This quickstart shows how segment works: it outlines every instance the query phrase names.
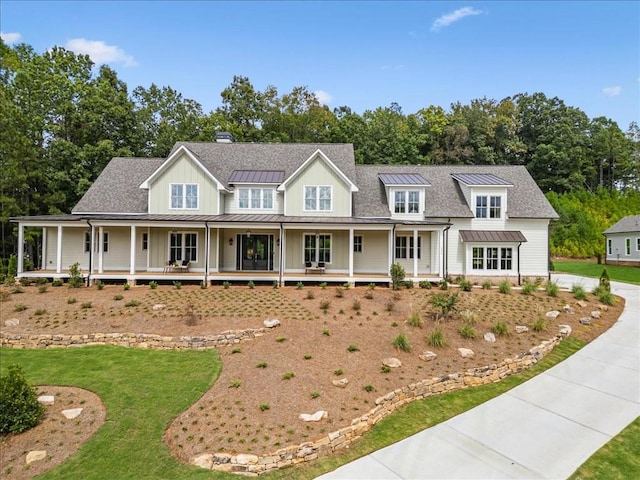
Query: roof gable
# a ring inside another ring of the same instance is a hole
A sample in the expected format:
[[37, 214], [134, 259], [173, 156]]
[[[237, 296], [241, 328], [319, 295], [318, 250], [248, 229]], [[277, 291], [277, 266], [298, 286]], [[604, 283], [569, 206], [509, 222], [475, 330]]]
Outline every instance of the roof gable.
[[284, 191], [289, 183], [299, 176], [315, 160], [319, 159], [325, 163], [338, 177], [342, 179], [344, 183], [348, 186], [351, 192], [357, 192], [358, 188], [324, 153], [319, 148], [301, 164], [278, 188], [278, 191]]
[[625, 233], [640, 232], [640, 215], [632, 215], [624, 217], [603, 232], [603, 234], [621, 233]]

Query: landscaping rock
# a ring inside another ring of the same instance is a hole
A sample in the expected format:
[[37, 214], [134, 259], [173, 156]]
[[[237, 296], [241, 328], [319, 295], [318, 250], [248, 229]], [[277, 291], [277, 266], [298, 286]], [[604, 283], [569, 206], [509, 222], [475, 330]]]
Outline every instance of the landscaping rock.
[[560, 327], [560, 331], [559, 333], [565, 337], [570, 335], [572, 331], [572, 330], [571, 326], [562, 324], [558, 325], [559, 329]]
[[303, 413], [299, 415], [299, 419], [306, 422], [315, 422], [319, 421], [328, 416], [328, 412], [321, 410], [313, 414], [307, 414]]
[[37, 398], [38, 402], [44, 405], [53, 405], [55, 401], [55, 397], [52, 395], [41, 395]]
[[84, 408], [73, 408], [75, 409], [70, 409], [62, 410], [62, 412], [61, 412], [64, 417], [68, 419], [72, 419], [76, 418], [82, 413], [83, 409]]
[[570, 305], [566, 305], [563, 307], [563, 311], [566, 313], [570, 314], [574, 314], [575, 312], [575, 311]]
[[19, 319], [15, 318], [10, 318], [12, 319], [7, 319], [4, 323], [6, 327], [14, 327], [19, 325]]
[[231, 460], [231, 455], [226, 453], [222, 453], [220, 452], [213, 454], [213, 455], [212, 459], [214, 463], [219, 464], [225, 464], [230, 462]]
[[490, 332], [488, 332], [484, 334], [484, 340], [491, 343], [495, 343], [496, 342], [496, 338], [494, 333]]
[[213, 464], [213, 454], [202, 454], [198, 456], [191, 459], [191, 464], [203, 468], [207, 469], [211, 469]]
[[609, 308], [607, 305], [603, 305], [602, 304], [598, 305], [599, 310], [606, 312], [607, 312]]
[[524, 333], [529, 331], [529, 329], [527, 326], [523, 326], [519, 325], [515, 327], [515, 329], [516, 333], [521, 334], [519, 333]]
[[251, 454], [239, 454], [235, 457], [236, 459], [237, 464], [242, 465], [250, 465], [257, 464], [259, 459], [258, 460], [258, 456]]
[[580, 307], [584, 308], [588, 306], [588, 302], [583, 300], [580, 300], [576, 302]]
[[165, 309], [166, 307], [166, 305], [164, 304], [157, 304], [152, 307], [153, 312], [154, 311], [160, 311]]
[[464, 348], [458, 348], [458, 351], [460, 355], [464, 358], [470, 358], [474, 356], [474, 352], [470, 349]]
[[591, 317], [595, 319], [599, 319], [601, 316], [601, 314], [599, 310], [596, 310], [591, 312]]
[[385, 365], [391, 368], [396, 368], [401, 367], [402, 363], [399, 359], [391, 357], [390, 357], [383, 359], [383, 365]]
[[45, 459], [48, 453], [44, 450], [37, 450], [35, 451], [31, 451], [27, 454], [26, 459], [26, 464], [29, 464], [34, 462], [37, 461]]
[[422, 360], [427, 361], [431, 361], [437, 358], [437, 354], [431, 351], [424, 351], [423, 353], [419, 355], [419, 358]]
[[280, 320], [276, 319], [265, 319], [263, 322], [264, 327], [267, 328], [273, 328], [278, 326], [281, 324]]
[[546, 317], [548, 318], [555, 319], [560, 315], [560, 312], [556, 310], [554, 310], [546, 313]]
[[583, 317], [579, 320], [580, 324], [590, 326], [592, 323], [590, 318], [588, 317]]
[[348, 385], [349, 381], [347, 378], [342, 378], [344, 379], [336, 380], [332, 380], [332, 384], [335, 386], [342, 388], [344, 388]]

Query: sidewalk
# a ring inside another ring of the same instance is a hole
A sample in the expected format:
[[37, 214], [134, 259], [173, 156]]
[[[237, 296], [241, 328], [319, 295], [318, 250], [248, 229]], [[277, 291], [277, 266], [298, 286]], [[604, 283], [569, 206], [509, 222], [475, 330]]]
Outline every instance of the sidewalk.
[[[341, 467], [317, 478], [324, 480], [349, 479], [554, 479], [567, 478], [596, 451], [640, 415], [640, 287], [612, 281], [612, 293], [626, 298], [626, 306], [618, 322], [600, 337], [563, 362], [508, 392], [445, 422]], [[553, 280], [566, 288], [578, 283], [591, 290], [598, 280], [568, 275], [553, 275]]]

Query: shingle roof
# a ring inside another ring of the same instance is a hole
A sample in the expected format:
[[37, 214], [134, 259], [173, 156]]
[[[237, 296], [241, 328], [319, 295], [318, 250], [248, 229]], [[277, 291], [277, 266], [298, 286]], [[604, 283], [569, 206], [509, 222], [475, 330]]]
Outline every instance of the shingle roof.
[[279, 184], [283, 182], [284, 178], [284, 171], [275, 171], [267, 170], [269, 171], [257, 170], [234, 170], [229, 179], [229, 184], [244, 183], [269, 184]]
[[516, 187], [508, 193], [506, 214], [511, 218], [558, 218], [557, 214], [524, 166], [491, 166], [451, 165], [447, 166], [357, 165], [356, 170], [356, 183], [360, 191], [354, 194], [354, 215], [359, 216], [389, 216], [389, 210], [384, 187], [378, 178], [378, 174], [412, 172], [422, 175], [431, 185], [426, 191], [425, 218], [470, 218], [474, 216], [464, 197], [457, 181], [453, 178], [452, 174], [491, 174]]
[[602, 233], [606, 234], [617, 233], [640, 232], [640, 215], [633, 215], [624, 217], [617, 222], [609, 228]]
[[499, 231], [477, 230], [460, 230], [459, 233], [463, 242], [527, 242], [527, 239], [521, 231]]
[[380, 179], [385, 185], [429, 185], [429, 183], [422, 175], [415, 173], [382, 173], [378, 175]]
[[513, 186], [509, 183], [500, 178], [492, 174], [488, 173], [453, 173], [452, 177], [459, 181], [460, 181], [469, 186]]

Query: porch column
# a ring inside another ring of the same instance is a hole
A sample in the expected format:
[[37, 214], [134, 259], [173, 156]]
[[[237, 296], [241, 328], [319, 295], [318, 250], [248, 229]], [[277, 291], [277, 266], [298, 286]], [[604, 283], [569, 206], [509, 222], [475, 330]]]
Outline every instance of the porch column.
[[354, 229], [351, 227], [349, 230], [349, 278], [353, 278], [354, 256]]
[[23, 272], [24, 266], [24, 226], [20, 222], [18, 230], [18, 246], [17, 269], [17, 273], [19, 274]]
[[47, 241], [47, 228], [43, 226], [42, 233], [42, 242], [41, 263], [41, 267], [40, 267], [42, 270], [46, 270], [47, 260], [46, 256], [47, 248], [46, 249]]
[[104, 227], [100, 225], [98, 232], [98, 273], [103, 273], [103, 264], [104, 242]]
[[286, 230], [284, 226], [282, 226], [281, 235], [281, 244], [280, 248], [281, 256], [280, 261], [281, 279], [286, 272]]
[[418, 275], [418, 230], [414, 228], [413, 233], [413, 276], [415, 279]]
[[221, 229], [218, 227], [216, 230], [217, 234], [216, 238], [215, 251], [215, 256], [216, 262], [214, 271], [219, 272], [220, 272], [220, 249], [221, 239], [220, 235]]
[[136, 269], [135, 265], [136, 263], [136, 226], [131, 224], [130, 231], [131, 229], [130, 236], [130, 274], [134, 276]]
[[394, 236], [394, 230], [392, 229], [393, 230], [389, 230], [388, 241], [388, 266], [387, 273], [390, 274], [390, 271], [393, 264], [393, 260], [394, 242], [395, 241]]
[[62, 229], [62, 225], [58, 225], [57, 230], [57, 237], [56, 260], [56, 273], [61, 273], [62, 269], [62, 233], [63, 233]]

